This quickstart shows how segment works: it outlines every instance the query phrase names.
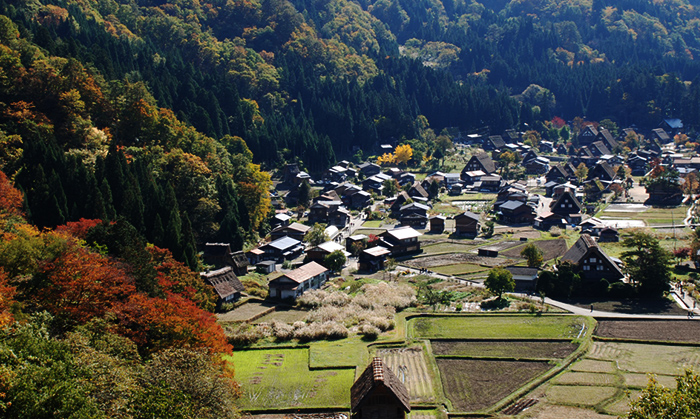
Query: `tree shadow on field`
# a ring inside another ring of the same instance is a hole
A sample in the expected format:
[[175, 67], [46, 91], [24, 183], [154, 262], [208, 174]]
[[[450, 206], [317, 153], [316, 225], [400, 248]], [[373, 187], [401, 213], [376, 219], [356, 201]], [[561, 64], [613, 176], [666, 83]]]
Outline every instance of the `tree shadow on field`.
[[674, 302], [668, 299], [659, 297], [661, 298], [635, 298], [611, 300], [606, 300], [591, 298], [586, 298], [570, 299], [563, 302], [588, 309], [593, 305], [593, 310], [600, 311], [630, 314], [647, 314], [670, 315], [683, 315], [687, 314], [687, 310], [681, 308]]

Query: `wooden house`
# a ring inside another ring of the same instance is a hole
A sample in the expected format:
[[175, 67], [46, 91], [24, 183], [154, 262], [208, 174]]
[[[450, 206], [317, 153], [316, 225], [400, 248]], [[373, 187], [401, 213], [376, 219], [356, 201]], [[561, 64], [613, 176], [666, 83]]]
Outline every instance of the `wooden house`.
[[604, 278], [611, 283], [618, 281], [624, 277], [623, 273], [617, 263], [612, 260], [599, 246], [593, 238], [587, 234], [582, 234], [580, 238], [576, 242], [562, 257], [562, 261], [568, 261], [577, 265], [581, 277], [587, 281], [598, 281]]
[[608, 149], [613, 152], [620, 146], [613, 136], [611, 132], [604, 127], [598, 127], [598, 134], [596, 140], [602, 142], [606, 147]]
[[613, 168], [606, 162], [599, 162], [589, 171], [587, 179], [590, 180], [597, 178], [603, 181], [612, 181], [616, 179], [616, 174]]
[[484, 139], [483, 149], [488, 151], [497, 150], [503, 149], [505, 147], [506, 143], [503, 138], [499, 135], [493, 135], [495, 136], [490, 136]]
[[550, 208], [551, 212], [562, 216], [571, 222], [570, 217], [571, 215], [580, 214], [582, 213], [583, 207], [579, 201], [571, 190], [566, 190], [554, 201], [552, 203]]
[[504, 268], [512, 274], [513, 279], [515, 282], [515, 289], [518, 291], [535, 291], [539, 271], [538, 268], [532, 267], [512, 266], [508, 266]]
[[234, 302], [241, 298], [241, 294], [245, 289], [245, 288], [240, 281], [234, 272], [232, 267], [225, 267], [213, 271], [201, 272], [200, 276], [205, 282], [213, 287], [218, 296], [217, 305], [219, 308], [221, 304]]
[[346, 251], [344, 247], [336, 242], [332, 241], [328, 241], [317, 246], [311, 248], [306, 251], [306, 262], [310, 261], [314, 261], [322, 264], [324, 260], [327, 256], [333, 252], [337, 251], [341, 251], [347, 259], [350, 255], [350, 253]]
[[597, 140], [598, 134], [598, 129], [591, 125], [586, 125], [581, 131], [578, 135], [578, 141], [580, 146], [586, 146], [592, 143]]
[[382, 171], [380, 165], [374, 163], [366, 162], [359, 165], [358, 168], [362, 174], [366, 177], [370, 177], [378, 174]]
[[609, 227], [602, 229], [599, 234], [598, 242], [619, 242], [620, 238], [619, 233], [616, 229]]
[[264, 253], [263, 260], [274, 260], [278, 262], [282, 262], [286, 260], [291, 260], [299, 256], [303, 252], [304, 248], [301, 241], [287, 236], [275, 240], [259, 247]]
[[372, 419], [403, 419], [411, 411], [409, 392], [404, 384], [386, 365], [380, 357], [374, 357], [369, 365], [351, 387], [351, 410], [353, 418]]
[[303, 241], [305, 234], [312, 228], [309, 226], [294, 222], [287, 226], [282, 226], [272, 230], [270, 233], [271, 238], [273, 241], [283, 237], [289, 237], [295, 239], [299, 241]]
[[300, 296], [307, 290], [320, 288], [328, 280], [329, 274], [329, 270], [315, 262], [310, 262], [269, 282], [269, 292], [271, 298], [282, 299], [295, 299]]
[[574, 172], [575, 170], [572, 165], [568, 163], [564, 165], [556, 165], [552, 166], [545, 176], [546, 181], [553, 181], [559, 183], [563, 183], [575, 177]]
[[660, 124], [660, 128], [667, 132], [672, 136], [681, 132], [684, 126], [681, 119], [675, 118], [665, 118]]
[[[461, 172], [463, 175], [465, 172], [478, 171], [483, 171], [485, 174], [490, 175], [496, 171], [496, 166], [494, 162], [488, 154], [484, 153], [480, 153], [471, 157]], [[464, 175], [460, 178], [464, 179]]]
[[471, 171], [463, 172], [461, 174], [461, 178], [465, 185], [472, 185], [480, 181], [483, 176], [486, 176], [486, 172], [479, 170], [475, 171]]
[[455, 222], [455, 235], [466, 235], [475, 237], [478, 235], [480, 227], [480, 216], [474, 213], [469, 211], [465, 211], [465, 212], [455, 216], [454, 218]]
[[421, 246], [418, 237], [422, 235], [410, 226], [406, 226], [384, 232], [380, 235], [382, 242], [381, 246], [384, 246], [390, 250], [392, 257], [421, 252]]
[[521, 223], [532, 223], [537, 216], [535, 210], [525, 202], [513, 200], [510, 200], [500, 205], [499, 210], [503, 222], [516, 224]]
[[426, 205], [414, 202], [413, 203], [407, 204], [401, 207], [399, 211], [399, 221], [404, 226], [409, 226], [424, 227], [427, 225], [428, 219], [427, 213], [430, 208]]
[[673, 140], [671, 136], [662, 128], [656, 128], [658, 129], [653, 129], [651, 132], [650, 139], [658, 141], [661, 145], [667, 144], [672, 142]]
[[386, 259], [391, 253], [391, 251], [385, 247], [381, 246], [377, 246], [363, 250], [359, 255], [358, 260], [358, 268], [362, 271], [372, 272], [384, 269]]
[[444, 232], [445, 226], [446, 217], [441, 215], [435, 215], [437, 216], [430, 217], [429, 220], [430, 226], [430, 230], [429, 228], [430, 233], [439, 233], [437, 234]]
[[399, 215], [401, 207], [413, 201], [406, 191], [401, 191], [391, 205], [390, 208], [392, 215]]

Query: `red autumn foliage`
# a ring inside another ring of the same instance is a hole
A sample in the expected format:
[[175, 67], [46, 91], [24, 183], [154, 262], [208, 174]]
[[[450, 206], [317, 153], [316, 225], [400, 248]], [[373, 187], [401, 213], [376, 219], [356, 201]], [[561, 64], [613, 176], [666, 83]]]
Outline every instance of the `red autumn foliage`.
[[555, 116], [551, 121], [552, 124], [555, 128], [560, 129], [567, 124], [566, 123], [561, 117], [559, 117]]
[[14, 322], [14, 318], [10, 310], [11, 307], [14, 302], [15, 288], [8, 284], [9, 279], [5, 271], [0, 268], [0, 327], [4, 327]]
[[122, 306], [117, 314], [120, 332], [132, 340], [146, 353], [150, 354], [166, 348], [188, 347], [205, 349], [211, 353], [228, 353], [232, 352], [232, 346], [228, 343], [222, 328], [216, 322], [214, 315], [198, 308], [193, 302], [178, 295], [168, 293], [166, 299], [158, 298], [151, 298], [143, 294], [134, 294]]
[[68, 322], [82, 324], [95, 317], [100, 317], [113, 310], [118, 304], [136, 291], [133, 279], [126, 272], [120, 264], [106, 257], [88, 250], [74, 243], [69, 243], [66, 250], [56, 258], [43, 266], [41, 271], [46, 281], [46, 285], [37, 293], [37, 300], [52, 314], [65, 318]]
[[151, 246], [146, 249], [150, 254], [152, 259], [151, 261], [157, 272], [158, 284], [164, 292], [175, 294], [192, 301], [200, 308], [209, 311], [214, 311], [216, 304], [216, 295], [213, 288], [205, 283], [202, 279], [199, 274], [194, 272], [182, 263], [174, 259], [169, 250]]
[[6, 213], [12, 215], [23, 215], [22, 207], [23, 205], [23, 196], [20, 191], [13, 187], [6, 175], [0, 170], [0, 214]]
[[58, 226], [55, 230], [59, 232], [67, 233], [72, 236], [80, 239], [84, 239], [87, 235], [88, 231], [102, 222], [100, 219], [88, 219], [82, 218], [75, 222], [68, 222], [64, 225]]

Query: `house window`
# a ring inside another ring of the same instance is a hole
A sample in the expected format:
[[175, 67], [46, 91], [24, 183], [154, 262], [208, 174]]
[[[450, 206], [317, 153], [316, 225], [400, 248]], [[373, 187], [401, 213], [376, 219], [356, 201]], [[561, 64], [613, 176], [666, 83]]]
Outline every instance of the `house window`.
[[572, 204], [568, 204], [568, 208], [572, 208]]
[[596, 258], [595, 257], [591, 257], [590, 260], [590, 262], [594, 263], [596, 262]]
[[586, 265], [584, 265], [583, 268], [584, 271], [588, 271], [590, 270], [590, 266]]
[[604, 266], [602, 265], [598, 265], [597, 268], [599, 271], [603, 271], [604, 270]]

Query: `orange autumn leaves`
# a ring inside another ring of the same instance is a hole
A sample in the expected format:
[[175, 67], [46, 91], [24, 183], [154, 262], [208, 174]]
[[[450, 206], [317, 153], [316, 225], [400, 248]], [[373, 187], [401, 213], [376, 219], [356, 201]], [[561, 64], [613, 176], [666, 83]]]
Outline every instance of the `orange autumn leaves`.
[[[46, 260], [35, 262], [32, 269], [12, 278], [4, 268], [0, 265], [0, 327], [10, 325], [14, 320], [11, 310], [16, 302], [48, 311], [67, 329], [100, 317], [110, 320], [112, 330], [133, 340], [145, 354], [173, 347], [187, 347], [205, 349], [212, 353], [231, 352], [231, 347], [212, 313], [215, 301], [213, 290], [202, 282], [198, 275], [173, 258], [168, 250], [152, 247], [148, 249], [163, 296], [151, 296], [138, 292], [129, 266], [124, 262], [91, 250], [80, 238], [100, 221], [84, 219], [58, 228], [54, 231], [35, 232], [40, 236], [52, 235], [62, 239], [60, 248], [51, 253], [36, 252]], [[6, 176], [0, 171], [0, 221], [21, 215], [22, 194], [12, 187]], [[5, 229], [6, 223], [1, 223], [0, 232], [12, 241], [17, 239]], [[17, 293], [15, 285], [21, 285], [22, 291]], [[12, 223], [12, 229], [17, 229], [17, 223]], [[47, 241], [37, 241], [39, 247]]]

